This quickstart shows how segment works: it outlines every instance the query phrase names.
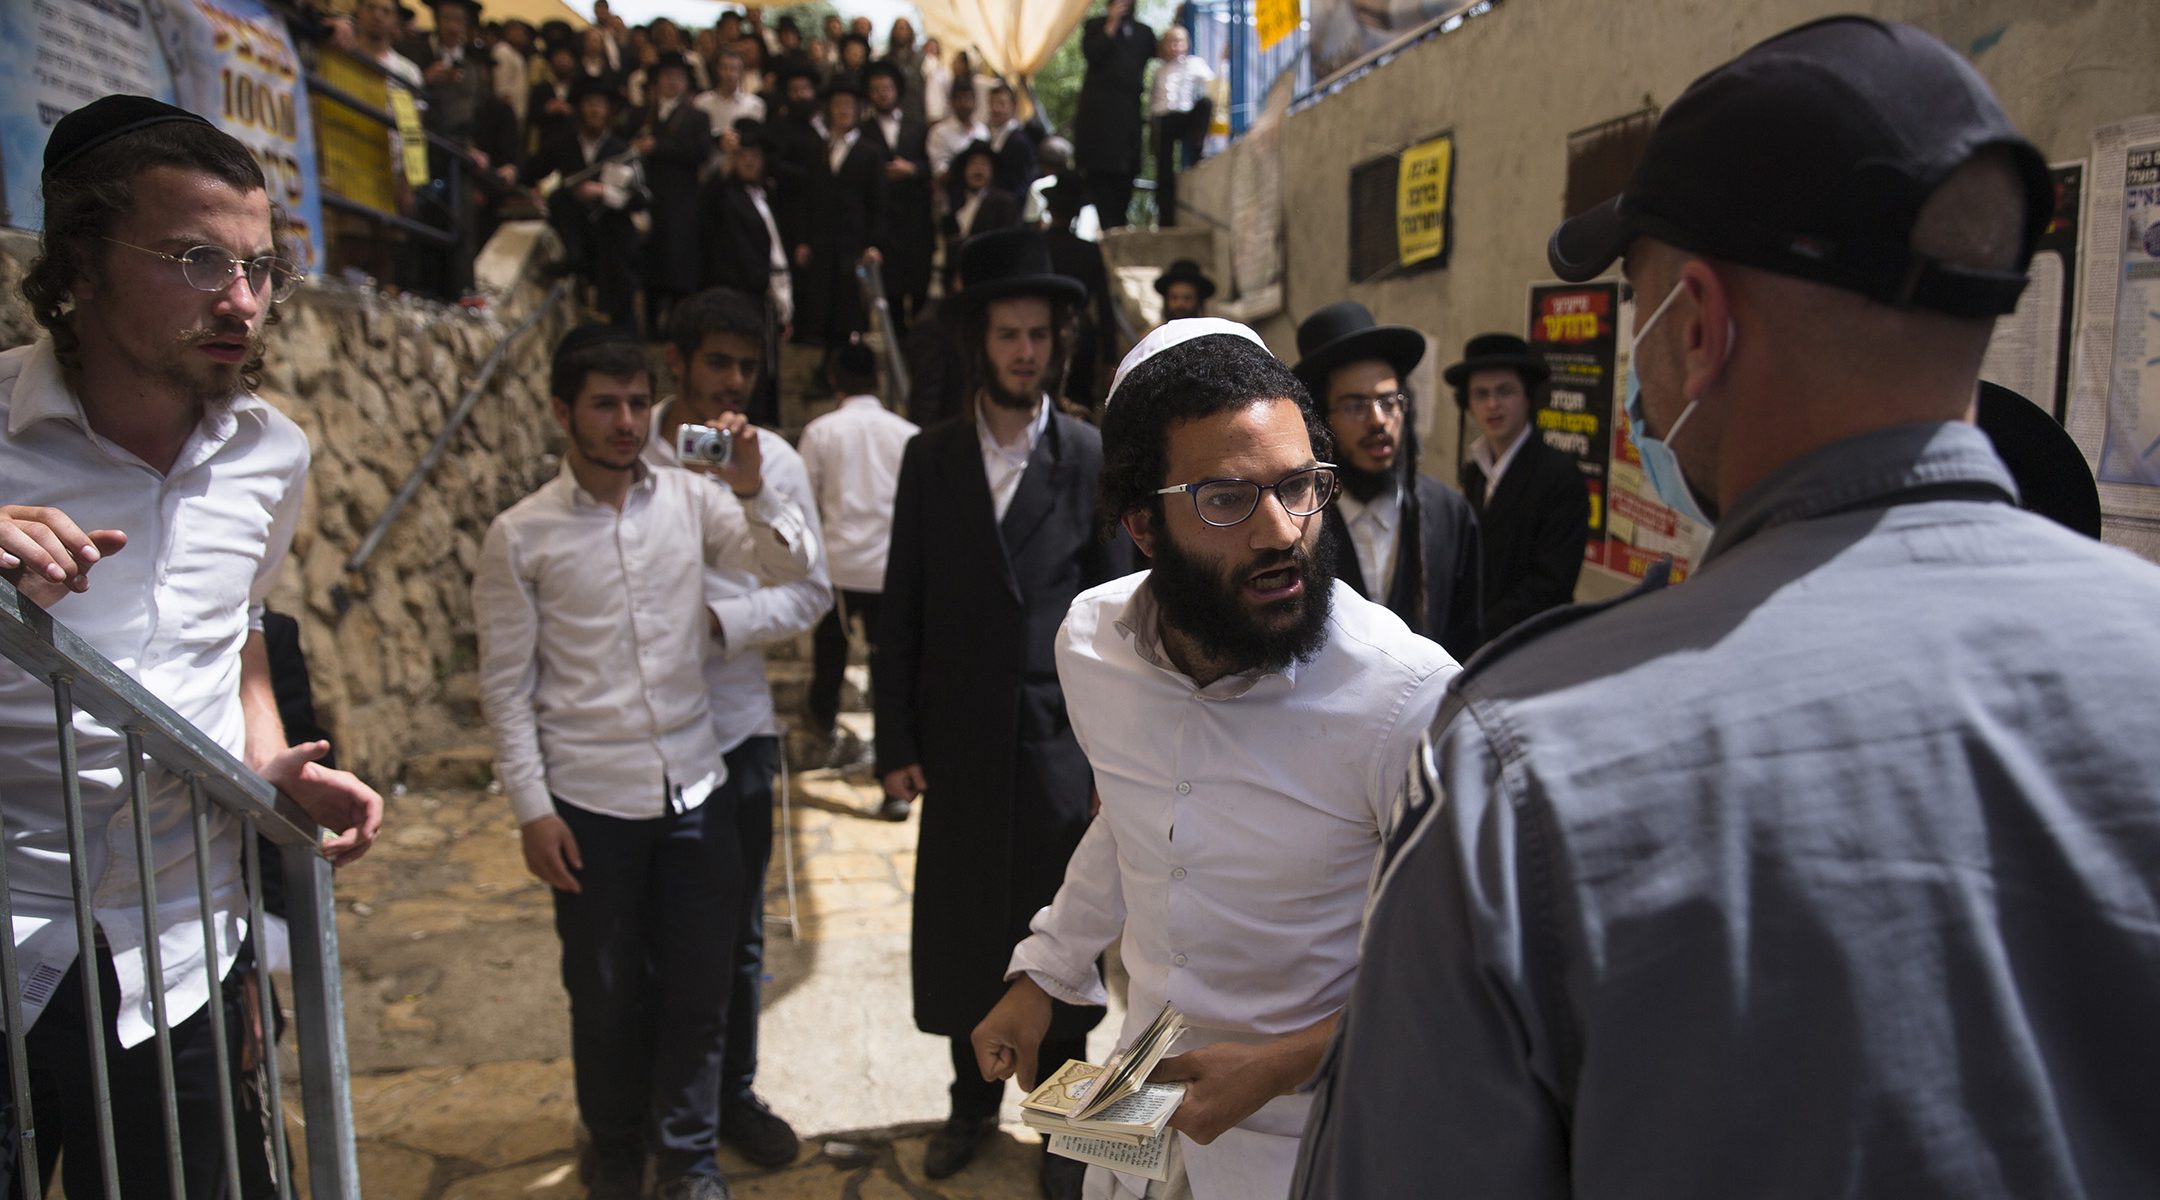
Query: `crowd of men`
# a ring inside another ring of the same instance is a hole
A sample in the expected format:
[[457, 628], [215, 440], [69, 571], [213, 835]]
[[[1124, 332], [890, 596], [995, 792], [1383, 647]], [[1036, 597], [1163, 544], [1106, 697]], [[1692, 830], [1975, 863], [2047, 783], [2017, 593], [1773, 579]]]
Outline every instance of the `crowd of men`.
[[438, 150], [435, 183], [406, 201], [439, 224], [451, 216], [446, 188], [465, 187], [477, 216], [459, 255], [409, 255], [406, 283], [439, 292], [463, 287], [470, 272], [458, 267], [505, 215], [542, 210], [565, 244], [568, 269], [591, 287], [607, 320], [660, 341], [671, 304], [706, 287], [726, 286], [766, 298], [771, 339], [835, 348], [870, 327], [857, 271], [876, 263], [897, 334], [903, 335], [931, 298], [934, 264], [974, 233], [1054, 216], [1044, 192], [1053, 179], [1068, 183], [1074, 202], [1060, 224], [1089, 230], [1125, 224], [1146, 127], [1154, 131], [1162, 224], [1176, 223], [1174, 172], [1197, 158], [1212, 117], [1210, 67], [1188, 51], [1185, 30], [1174, 26], [1161, 41], [1118, 0], [1081, 34], [1088, 64], [1071, 141], [1052, 136], [1038, 112], [1027, 117], [1012, 86], [895, 19], [875, 54], [868, 17], [807, 32], [787, 15], [767, 26], [759, 9], [721, 13], [713, 26], [689, 31], [666, 17], [632, 28], [600, 1], [591, 27], [487, 20], [477, 0], [430, 0], [432, 26], [411, 30], [413, 11], [394, 0], [360, 0], [351, 16], [330, 22], [329, 41], [376, 66], [420, 101], [427, 129], [469, 149], [455, 182]]
[[[967, 1169], [1005, 1093], [1088, 1051], [1114, 945], [1128, 976], [1126, 1042], [1169, 1003], [1187, 1028], [1152, 1077], [1184, 1087], [1162, 1169], [1145, 1177], [1044, 1154], [1043, 1194], [1106, 1200], [1465, 1195], [2141, 1196], [2160, 1183], [2143, 1111], [2160, 980], [2158, 752], [2134, 735], [2160, 667], [2160, 570], [2042, 514], [2084, 466], [1992, 444], [1977, 373], [1995, 318], [2013, 310], [2053, 198], [2046, 166], [1966, 61], [1926, 33], [1865, 18], [1831, 18], [1781, 34], [1698, 80], [1665, 111], [1624, 193], [1561, 224], [1547, 256], [1567, 280], [1620, 268], [1636, 294], [1625, 410], [1646, 478], [1663, 503], [1717, 530], [1692, 579], [1572, 607], [1587, 506], [1581, 476], [1528, 422], [1548, 368], [1519, 337], [1480, 333], [1441, 374], [1477, 430], [1460, 492], [1421, 474], [1412, 374], [1427, 338], [1347, 301], [1308, 314], [1285, 363], [1250, 328], [1203, 313], [1212, 285], [1195, 263], [1162, 273], [1166, 319], [1122, 356], [1098, 406], [1069, 392], [1090, 291], [1038, 228], [980, 230], [953, 245], [941, 308], [959, 403], [919, 426], [888, 410], [878, 360], [852, 336], [828, 347], [829, 412], [790, 443], [748, 419], [768, 369], [772, 290], [691, 285], [665, 298], [666, 375], [628, 327], [582, 325], [554, 348], [549, 394], [567, 448], [560, 474], [494, 520], [473, 582], [483, 701], [529, 870], [551, 887], [570, 1006], [584, 1184], [594, 1198], [724, 1199], [713, 1150], [725, 1139], [760, 1164], [793, 1159], [797, 1134], [755, 1094], [761, 902], [779, 734], [759, 647], [818, 629], [811, 722], [830, 722], [854, 624], [870, 646], [881, 816], [921, 819], [911, 943], [915, 1023], [951, 1046], [951, 1105], [923, 1160], [933, 1179]], [[25, 503], [0, 508], [0, 571], [255, 761], [357, 854], [376, 833], [381, 799], [286, 740], [263, 701], [261, 650], [246, 621], [289, 539], [305, 443], [247, 391], [282, 272], [260, 175], [233, 142], [180, 111], [129, 97], [63, 120], [45, 160], [47, 210], [78, 208], [24, 285], [50, 336], [0, 358], [7, 478]], [[24, 909], [65, 904], [50, 852], [55, 765], [31, 753], [35, 680], [0, 677], [18, 951], [78, 992], [91, 982], [69, 947], [22, 934]], [[101, 971], [116, 1069], [145, 1070], [140, 929], [115, 907]], [[183, 1025], [203, 1006], [201, 915], [185, 905], [163, 932], [196, 952], [161, 994]], [[32, 1074], [43, 1138], [86, 1138], [66, 1074]], [[828, 80], [829, 171], [844, 175], [872, 134]], [[82, 1056], [80, 1020], [55, 998], [31, 1033], [41, 1056]], [[673, 63], [648, 79], [669, 120], [697, 108]], [[162, 1187], [163, 1156], [131, 1152], [132, 1176]], [[125, 811], [105, 783], [84, 800], [108, 824]], [[954, 157], [996, 178], [1000, 147]], [[180, 513], [153, 501], [197, 471]], [[728, 156], [779, 145], [739, 130]], [[2021, 437], [2068, 439], [2045, 415]], [[1088, 35], [1115, 44], [1119, 7]]]

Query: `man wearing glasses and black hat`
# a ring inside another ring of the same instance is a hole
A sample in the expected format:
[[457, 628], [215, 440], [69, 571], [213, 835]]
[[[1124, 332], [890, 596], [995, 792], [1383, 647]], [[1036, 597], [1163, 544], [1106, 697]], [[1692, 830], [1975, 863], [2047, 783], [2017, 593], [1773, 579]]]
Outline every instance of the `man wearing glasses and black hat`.
[[1424, 334], [1406, 326], [1380, 326], [1363, 305], [1347, 300], [1315, 311], [1297, 328], [1300, 359], [1293, 369], [1308, 389], [1334, 437], [1343, 492], [1324, 517], [1342, 550], [1341, 576], [1358, 593], [1393, 610], [1415, 632], [1439, 642], [1454, 658], [1467, 659], [1481, 638], [1481, 551], [1478, 522], [1463, 494], [1420, 472], [1416, 410], [1406, 382], [1426, 351]]
[[1462, 360], [1448, 367], [1442, 375], [1482, 435], [1470, 445], [1463, 471], [1464, 490], [1478, 519], [1483, 542], [1483, 629], [1487, 638], [1499, 635], [1537, 613], [1572, 602], [1588, 536], [1589, 505], [1587, 489], [1575, 458], [1546, 444], [1531, 422], [1538, 395], [1550, 376], [1549, 365], [1523, 339], [1503, 332], [1475, 336], [1466, 343]]
[[[950, 1038], [955, 1077], [949, 1120], [928, 1144], [925, 1173], [943, 1179], [964, 1167], [996, 1123], [1003, 1087], [980, 1074], [967, 1034], [1003, 993], [1006, 961], [1036, 911], [1049, 901], [1089, 820], [1090, 772], [1070, 729], [1053, 659], [1053, 636], [1075, 595], [1130, 568], [1129, 546], [1101, 538], [1095, 499], [1101, 442], [1094, 428], [1057, 410], [1073, 310], [1087, 298], [1079, 283], [1053, 272], [1041, 233], [1017, 228], [979, 236], [964, 247], [960, 273], [967, 285], [939, 308], [968, 352], [971, 383], [966, 411], [930, 426], [908, 444], [899, 469], [881, 607], [876, 701], [876, 758], [892, 817], [904, 818], [915, 799], [923, 800], [911, 949], [916, 1021], [921, 1030]], [[1103, 1015], [1098, 1001], [1059, 1007], [1041, 1034], [1047, 1058], [1085, 1057], [1084, 1036]]]
[[1664, 111], [1623, 194], [1562, 224], [1547, 251], [1556, 275], [1581, 282], [1620, 264], [1638, 298], [1627, 409], [1648, 478], [1665, 503], [1716, 522], [1712, 544], [1688, 582], [1549, 617], [1483, 651], [1452, 692], [1374, 903], [1360, 975], [1317, 1099], [1298, 1197], [1422, 1195], [1437, 1177], [1467, 1196], [2147, 1196], [2160, 1187], [2151, 1134], [2152, 1013], [2160, 1006], [2160, 808], [2157, 804], [2160, 569], [2019, 509], [2011, 475], [1967, 418], [1994, 319], [2013, 311], [2054, 199], [2045, 162], [1958, 53], [1915, 28], [1844, 16], [1779, 34], [1697, 80]]
[[[383, 800], [351, 774], [321, 767], [327, 741], [288, 747], [272, 687], [262, 612], [299, 520], [310, 449], [300, 428], [254, 394], [263, 368], [265, 324], [299, 279], [278, 245], [287, 228], [247, 147], [194, 114], [141, 96], [111, 95], [66, 115], [54, 125], [43, 157], [41, 250], [21, 286], [44, 337], [0, 355], [0, 576], [338, 835], [322, 848], [338, 864], [358, 858], [377, 836]], [[55, 1150], [65, 1155], [72, 1188], [95, 1175], [100, 1156], [90, 1088], [92, 1039], [104, 1044], [124, 1195], [220, 1195], [219, 1129], [232, 1110], [220, 1101], [211, 1004], [220, 1005], [236, 1080], [248, 1040], [235, 961], [242, 934], [239, 823], [213, 816], [207, 864], [196, 860], [186, 787], [162, 770], [149, 773], [149, 831], [159, 918], [145, 929], [140, 874], [123, 850], [135, 837], [122, 771], [126, 739], [84, 715], [73, 721], [97, 954], [78, 958], [52, 693], [45, 680], [0, 662], [0, 794], [6, 798], [7, 879], [23, 993], [31, 1091], [0, 1115], [0, 1194], [17, 1195], [17, 1122], [33, 1118], [46, 1181]], [[169, 1181], [160, 1110], [163, 1047], [151, 1039], [169, 1021], [182, 1179]], [[210, 913], [199, 910], [197, 868], [210, 880]]]
[[1165, 1002], [1175, 1003], [1191, 1026], [1153, 1077], [1185, 1084], [1168, 1181], [1157, 1183], [1090, 1168], [1089, 1198], [1234, 1200], [1285, 1193], [1310, 1100], [1291, 1094], [1312, 1072], [1351, 986], [1370, 869], [1410, 761], [1457, 665], [1438, 647], [1338, 581], [1321, 516], [1336, 487], [1327, 427], [1300, 381], [1243, 325], [1207, 318], [1174, 322], [1149, 333], [1121, 364], [1103, 415], [1102, 520], [1146, 552], [1150, 569], [1081, 594], [1057, 636], [1057, 668], [1102, 801], [1054, 899], [1006, 964], [1010, 989], [972, 1036], [983, 1075], [1032, 1085], [1062, 1062], [1036, 1053], [1054, 1003], [1102, 1003], [1098, 958], [1116, 940], [1131, 978], [1123, 1042], [1143, 1030]]

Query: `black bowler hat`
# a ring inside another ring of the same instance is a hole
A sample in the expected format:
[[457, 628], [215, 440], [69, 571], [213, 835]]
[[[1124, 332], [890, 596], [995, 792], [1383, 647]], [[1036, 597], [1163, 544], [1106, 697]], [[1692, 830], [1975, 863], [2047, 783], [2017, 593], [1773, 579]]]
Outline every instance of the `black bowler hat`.
[[1387, 362], [1405, 376], [1422, 360], [1426, 344], [1422, 332], [1406, 326], [1378, 324], [1367, 308], [1356, 301], [1344, 301], [1324, 307], [1307, 316], [1297, 328], [1298, 361], [1292, 369], [1316, 399], [1324, 403], [1329, 375], [1338, 367], [1354, 362], [1375, 359]]
[[1465, 343], [1462, 360], [1446, 368], [1442, 373], [1444, 381], [1455, 389], [1459, 405], [1468, 403], [1464, 391], [1472, 374], [1484, 369], [1504, 369], [1517, 371], [1526, 388], [1533, 388], [1550, 377], [1550, 368], [1541, 354], [1531, 348], [1524, 339], [1508, 333], [1487, 333], [1474, 336]]
[[868, 64], [863, 71], [865, 87], [870, 79], [883, 76], [892, 80], [898, 96], [904, 98], [908, 89], [905, 73], [899, 66], [888, 59], [879, 59]]
[[43, 174], [49, 176], [83, 154], [118, 137], [154, 125], [175, 122], [187, 122], [214, 128], [209, 121], [197, 114], [151, 98], [137, 95], [116, 94], [105, 96], [64, 115], [53, 127], [44, 151]]
[[[1623, 193], [1560, 224], [1548, 244], [1549, 263], [1558, 277], [1579, 282], [1603, 273], [1638, 236], [1652, 236], [1687, 251], [1854, 291], [1895, 307], [1972, 317], [2009, 314], [2026, 282], [2025, 267], [2055, 205], [2045, 158], [2014, 128], [1973, 66], [1942, 42], [1912, 27], [1847, 15], [1815, 21], [1769, 39], [1696, 80], [1663, 112]], [[2015, 270], [1987, 271], [1941, 263], [1911, 248], [1912, 227], [1926, 199], [1953, 171], [1989, 147], [2007, 150], [2026, 188], [2025, 239]]]
[[1010, 227], [982, 233], [967, 240], [961, 247], [959, 273], [965, 287], [951, 298], [962, 309], [972, 309], [995, 300], [1021, 296], [1036, 296], [1082, 304], [1087, 298], [1087, 289], [1079, 280], [1054, 272], [1046, 239], [1041, 232], [1023, 227]]
[[687, 58], [682, 53], [675, 51], [668, 51], [658, 55], [648, 70], [648, 78], [657, 79], [661, 72], [671, 69], [682, 71], [687, 78], [695, 78]]
[[745, 117], [735, 120], [733, 127], [739, 142], [742, 146], [754, 148], [769, 153], [775, 149], [777, 143], [772, 133], [764, 123], [754, 118]]
[[820, 93], [820, 101], [824, 102], [839, 94], [853, 95], [860, 103], [866, 99], [862, 79], [853, 72], [835, 71]]
[[967, 161], [974, 157], [980, 156], [990, 159], [994, 167], [996, 160], [996, 152], [987, 141], [976, 139], [963, 146], [954, 156], [948, 170], [955, 176], [961, 174]]
[[1196, 288], [1200, 300], [1204, 302], [1215, 294], [1217, 287], [1201, 270], [1197, 262], [1191, 259], [1178, 259], [1170, 263], [1154, 282], [1154, 288], [1158, 293], [1166, 296], [1170, 287], [1178, 283], [1190, 284]]
[[859, 342], [851, 341], [840, 345], [834, 352], [834, 365], [839, 371], [855, 376], [876, 375], [878, 366], [876, 356], [871, 348]]
[[869, 39], [858, 33], [850, 32], [844, 34], [835, 41], [833, 48], [834, 58], [836, 62], [840, 60], [843, 50], [851, 43], [859, 44], [862, 48], [867, 62], [871, 47]]
[[1988, 437], [2016, 483], [2022, 507], [2096, 540], [2102, 536], [2102, 509], [2093, 473], [2071, 436], [2047, 412], [2011, 389], [1983, 380], [1979, 389], [1976, 424]]
[[606, 97], [613, 106], [622, 102], [622, 96], [608, 79], [580, 73], [571, 82], [569, 92], [569, 100], [574, 105], [580, 104], [585, 97], [597, 95]]
[[794, 78], [807, 78], [814, 82], [818, 79], [816, 70], [804, 60], [790, 57], [782, 57], [775, 60], [772, 70], [775, 93], [784, 97], [787, 83]]
[[481, 6], [477, 0], [424, 0], [428, 7], [438, 14], [446, 7], [452, 7], [464, 10], [475, 25], [481, 17]]

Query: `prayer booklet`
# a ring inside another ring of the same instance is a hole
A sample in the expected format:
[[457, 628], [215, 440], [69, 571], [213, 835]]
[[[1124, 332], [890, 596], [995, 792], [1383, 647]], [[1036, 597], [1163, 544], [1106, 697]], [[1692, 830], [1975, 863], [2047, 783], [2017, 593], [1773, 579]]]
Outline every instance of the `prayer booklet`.
[[1077, 1060], [1069, 1060], [1022, 1101], [1023, 1122], [1048, 1136], [1049, 1152], [1160, 1181], [1167, 1177], [1168, 1120], [1183, 1099], [1183, 1084], [1147, 1083], [1147, 1077], [1185, 1029], [1182, 1016], [1167, 1003], [1155, 1019], [1133, 1042], [1100, 1066]]

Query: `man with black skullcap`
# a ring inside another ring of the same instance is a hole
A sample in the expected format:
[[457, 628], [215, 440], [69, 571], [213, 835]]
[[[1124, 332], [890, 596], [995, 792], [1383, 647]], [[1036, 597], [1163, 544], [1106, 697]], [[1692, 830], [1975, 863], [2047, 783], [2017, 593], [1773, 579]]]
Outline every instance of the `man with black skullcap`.
[[2054, 199], [2044, 160], [2014, 129], [1970, 63], [1917, 29], [1848, 16], [1774, 37], [1696, 81], [1664, 111], [1623, 194], [1562, 224], [1548, 250], [1555, 274], [1579, 282], [1621, 263], [1638, 303], [1627, 409], [1648, 478], [1666, 504], [1716, 521], [1711, 547], [1687, 583], [1546, 617], [1484, 650], [1452, 690], [1376, 897], [1360, 975], [1318, 1095], [1296, 1196], [1642, 1196], [2144, 1196], [2160, 1188], [2149, 1115], [2160, 986], [2160, 806], [2156, 803], [2160, 569], [2019, 509], [2010, 475], [1966, 415], [1994, 318], [2012, 312]]
[[1313, 1072], [1352, 981], [1370, 871], [1404, 774], [1457, 666], [1442, 650], [1334, 578], [1334, 549], [1320, 518], [1335, 489], [1327, 428], [1298, 379], [1246, 327], [1214, 318], [1173, 322], [1146, 336], [1121, 364], [1103, 415], [1102, 522], [1136, 541], [1151, 569], [1082, 593], [1059, 629], [1056, 664], [1102, 803], [1054, 898], [1009, 958], [1006, 995], [972, 1035], [983, 1075], [1032, 1083], [1062, 1064], [1035, 1056], [1053, 1001], [1101, 1003], [1097, 960], [1117, 940], [1130, 977], [1125, 1043], [1169, 1001], [1190, 1025], [1153, 1077], [1185, 1084], [1165, 1183], [1090, 1168], [1086, 1195], [1101, 1200], [1176, 1197], [1235, 1200], [1285, 1193], [1309, 1101], [1291, 1092]]
[[[110, 95], [60, 118], [46, 144], [41, 194], [45, 232], [21, 288], [44, 335], [0, 356], [0, 578], [337, 834], [323, 849], [337, 863], [358, 858], [377, 836], [382, 798], [350, 774], [321, 767], [327, 741], [288, 746], [272, 685], [262, 612], [300, 518], [310, 450], [300, 428], [253, 393], [263, 371], [265, 326], [299, 276], [279, 251], [286, 224], [249, 149], [197, 115], [141, 96]], [[218, 1132], [233, 1110], [219, 1099], [219, 1072], [262, 1048], [234, 1035], [228, 1065], [216, 1062], [212, 1003], [235, 1034], [248, 1029], [236, 956], [242, 939], [241, 824], [213, 815], [206, 862], [196, 858], [187, 786], [161, 769], [148, 773], [148, 834], [159, 916], [144, 928], [144, 888], [130, 851], [136, 835], [122, 770], [128, 740], [85, 714], [73, 719], [95, 955], [78, 957], [68, 818], [49, 682], [0, 659], [0, 793], [6, 804], [6, 874], [23, 1003], [30, 1097], [39, 1152], [65, 1154], [72, 1188], [100, 1162], [90, 1051], [99, 1041], [109, 1067], [118, 1177], [126, 1195], [213, 1196], [224, 1179]], [[0, 1195], [35, 1194], [17, 1156], [18, 1105], [0, 1110]], [[180, 1180], [169, 1180], [160, 1101], [170, 1085], [178, 1107]], [[152, 1039], [159, 1020], [170, 1023], [172, 1085], [161, 1083], [165, 1048]], [[195, 887], [199, 867], [211, 883], [206, 914]], [[103, 1028], [88, 1028], [93, 1000]]]
[[1462, 493], [1419, 472], [1416, 410], [1407, 379], [1425, 354], [1425, 335], [1407, 326], [1379, 325], [1363, 305], [1347, 300], [1318, 310], [1301, 322], [1296, 333], [1301, 358], [1293, 369], [1308, 389], [1334, 437], [1342, 493], [1324, 516], [1341, 549], [1341, 577], [1362, 596], [1387, 606], [1414, 631], [1438, 642], [1458, 659], [1466, 659], [1479, 645], [1481, 552], [1478, 523]]

